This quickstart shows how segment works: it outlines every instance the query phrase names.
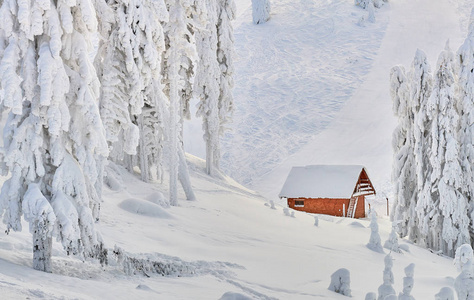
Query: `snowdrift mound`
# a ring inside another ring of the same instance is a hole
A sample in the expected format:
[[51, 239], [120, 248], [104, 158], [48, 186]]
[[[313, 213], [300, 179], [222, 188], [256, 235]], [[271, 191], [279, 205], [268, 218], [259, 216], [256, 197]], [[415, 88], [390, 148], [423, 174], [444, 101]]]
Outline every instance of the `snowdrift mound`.
[[131, 213], [152, 217], [159, 218], [172, 218], [172, 216], [168, 213], [160, 206], [154, 203], [147, 201], [134, 198], [130, 198], [123, 201], [118, 206]]

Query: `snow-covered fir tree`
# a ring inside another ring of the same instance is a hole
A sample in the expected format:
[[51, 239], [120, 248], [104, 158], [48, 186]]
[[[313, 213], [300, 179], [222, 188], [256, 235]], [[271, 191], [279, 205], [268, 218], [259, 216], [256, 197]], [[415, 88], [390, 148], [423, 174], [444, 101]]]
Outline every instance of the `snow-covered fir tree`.
[[161, 23], [168, 20], [168, 14], [165, 3], [161, 1], [138, 0], [126, 1], [117, 0], [109, 2], [115, 15], [115, 20], [109, 32], [105, 33], [107, 39], [99, 52], [101, 56], [100, 64], [102, 68], [101, 77], [102, 86], [101, 101], [101, 113], [107, 133], [107, 139], [111, 148], [111, 159], [124, 164], [131, 170], [137, 165], [140, 169], [143, 181], [149, 181], [152, 176], [152, 168], [159, 173], [155, 176], [160, 176], [162, 151], [164, 138], [163, 117], [166, 99], [162, 91], [161, 78], [161, 58], [165, 49], [163, 29]]
[[392, 68], [390, 76], [391, 86], [391, 94], [394, 114], [398, 117], [399, 123], [393, 134], [392, 146], [394, 151], [394, 158], [392, 174], [392, 180], [394, 184], [395, 195], [392, 218], [394, 221], [398, 221], [399, 227], [398, 231], [401, 237], [409, 235], [411, 240], [416, 240], [418, 236], [417, 232], [415, 208], [416, 204], [416, 174], [414, 152], [414, 138], [413, 127], [414, 119], [413, 106], [410, 100], [410, 83], [402, 66], [396, 66]]
[[270, 0], [252, 0], [252, 11], [253, 23], [256, 24], [262, 24], [267, 22], [270, 17], [270, 13], [271, 7]]
[[197, 116], [202, 118], [202, 126], [204, 133], [204, 138], [206, 145], [206, 170], [209, 175], [214, 175], [214, 169], [219, 167], [216, 164], [216, 160], [219, 153], [219, 132], [220, 124], [219, 117], [220, 73], [221, 73], [217, 56], [218, 39], [217, 26], [219, 9], [218, 2], [214, 0], [206, 0], [208, 21], [205, 30], [200, 30], [196, 32], [196, 40], [197, 50], [200, 58], [197, 68], [197, 74], [195, 82], [195, 91], [200, 100], [197, 112]]
[[440, 249], [445, 253], [452, 256], [455, 249], [465, 243], [470, 242], [469, 229], [469, 219], [467, 215], [467, 201], [462, 193], [463, 177], [459, 156], [458, 130], [459, 122], [459, 114], [457, 110], [456, 88], [457, 80], [454, 54], [449, 48], [448, 42], [444, 51], [440, 54], [437, 64], [437, 70], [434, 77], [433, 91], [428, 102], [427, 113], [428, 117], [431, 121], [431, 151], [429, 155], [432, 171], [430, 180], [432, 193], [431, 197], [439, 211], [441, 220], [429, 226], [437, 226], [437, 230], [441, 232], [442, 241], [436, 250]]
[[220, 151], [220, 143], [219, 138], [225, 129], [225, 124], [229, 122], [233, 109], [233, 99], [231, 91], [233, 84], [233, 46], [234, 42], [233, 37], [233, 30], [230, 21], [234, 19], [235, 15], [235, 4], [233, 0], [206, 0], [207, 14], [207, 22], [205, 30], [198, 30], [196, 33], [196, 41], [199, 58], [195, 83], [195, 91], [200, 100], [197, 113], [197, 116], [202, 118], [203, 122], [204, 139], [206, 143], [206, 170], [209, 175], [214, 175], [215, 169], [219, 169]]
[[9, 230], [20, 231], [22, 213], [30, 223], [35, 239], [39, 236], [43, 241], [34, 241], [34, 267], [44, 271], [50, 271], [51, 246], [49, 241], [51, 223], [55, 222], [57, 236], [67, 252], [85, 257], [98, 257], [103, 254], [101, 240], [94, 227], [94, 222], [98, 217], [104, 161], [108, 154], [106, 139], [98, 108], [99, 82], [89, 55], [93, 51], [91, 41], [97, 30], [97, 20], [94, 6], [91, 1], [83, 0], [79, 2], [51, 1], [18, 2], [14, 0], [2, 1], [0, 10], [3, 52], [0, 64], [1, 88], [5, 90], [2, 100], [2, 111], [9, 111], [4, 131], [4, 144], [0, 157], [2, 173], [10, 176], [3, 186], [0, 197], [4, 212], [3, 220]]
[[431, 151], [431, 121], [427, 115], [427, 104], [432, 91], [432, 80], [431, 68], [425, 53], [418, 49], [416, 52], [409, 75], [410, 85], [410, 98], [414, 107], [413, 111], [414, 117], [413, 129], [414, 133], [414, 145], [413, 149], [414, 153], [416, 174], [416, 192], [417, 196], [416, 207], [416, 216], [410, 214], [410, 218], [417, 219], [416, 223], [419, 228], [419, 238], [418, 242], [423, 243], [428, 247], [432, 247], [433, 242], [438, 234], [437, 230], [431, 227], [432, 223], [438, 219], [431, 196], [431, 185], [429, 182], [432, 168], [427, 154]]
[[460, 101], [459, 108], [461, 117], [460, 120], [460, 130], [459, 134], [460, 146], [460, 157], [461, 165], [464, 176], [463, 192], [469, 203], [469, 213], [471, 225], [474, 224], [474, 166], [472, 162], [474, 159], [474, 75], [472, 71], [474, 68], [474, 7], [472, 10], [466, 39], [457, 52], [457, 63], [459, 66], [459, 93]]
[[184, 154], [182, 130], [183, 118], [190, 118], [189, 103], [192, 96], [192, 89], [194, 70], [197, 58], [194, 37], [194, 33], [191, 20], [193, 15], [197, 18], [203, 15], [205, 7], [202, 2], [196, 1], [166, 0], [169, 13], [169, 22], [165, 25], [166, 47], [164, 65], [164, 72], [165, 92], [169, 99], [168, 139], [170, 186], [170, 204], [176, 206], [178, 198], [177, 194], [178, 184], [180, 180], [188, 200], [193, 200], [195, 197], [192, 190]]

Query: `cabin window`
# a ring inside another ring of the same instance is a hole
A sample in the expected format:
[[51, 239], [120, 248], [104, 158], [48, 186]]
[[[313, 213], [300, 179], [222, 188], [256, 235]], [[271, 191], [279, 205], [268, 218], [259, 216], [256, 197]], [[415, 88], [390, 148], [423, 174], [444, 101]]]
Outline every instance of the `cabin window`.
[[304, 200], [295, 200], [295, 205], [293, 206], [298, 207], [304, 207]]

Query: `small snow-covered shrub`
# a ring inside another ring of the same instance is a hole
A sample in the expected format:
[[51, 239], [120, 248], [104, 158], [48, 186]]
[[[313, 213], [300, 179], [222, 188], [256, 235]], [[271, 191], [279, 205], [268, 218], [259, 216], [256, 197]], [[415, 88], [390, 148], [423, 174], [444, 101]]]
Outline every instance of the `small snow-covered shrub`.
[[374, 210], [371, 214], [371, 221], [370, 225], [371, 233], [369, 242], [367, 245], [368, 248], [376, 252], [383, 253], [384, 253], [381, 243], [380, 234], [379, 236], [377, 220], [376, 215]]
[[318, 216], [314, 216], [314, 226], [319, 226], [319, 220]]
[[402, 252], [398, 243], [398, 236], [396, 232], [396, 227], [398, 226], [396, 221], [395, 220], [392, 224], [392, 230], [390, 234], [388, 239], [386, 240], [384, 244], [384, 248], [388, 249], [393, 252], [401, 253]]
[[378, 291], [378, 300], [383, 300], [387, 298], [384, 298], [390, 295], [396, 295], [396, 293], [392, 285], [394, 282], [394, 278], [392, 270], [393, 262], [392, 258], [390, 254], [389, 254], [385, 256], [384, 261], [385, 267], [383, 273], [383, 284], [379, 286]]
[[328, 288], [330, 290], [343, 295], [347, 296], [351, 296], [350, 281], [350, 271], [344, 268], [340, 268], [342, 269], [339, 269], [331, 275], [331, 282]]
[[413, 279], [414, 274], [414, 270], [415, 264], [413, 264], [413, 263], [409, 265], [404, 269], [406, 277], [403, 278], [403, 292], [399, 294], [398, 300], [414, 300], [414, 297], [410, 295], [412, 288], [413, 290], [414, 282], [414, 277]]
[[270, 12], [271, 8], [270, 1], [268, 0], [252, 0], [252, 11], [253, 23], [256, 24], [262, 24], [266, 22], [270, 17]]
[[463, 300], [474, 299], [474, 274], [473, 263], [474, 257], [472, 247], [468, 244], [464, 244], [457, 249], [455, 254], [454, 263], [457, 268], [461, 271], [460, 275], [456, 278], [454, 284], [456, 292], [458, 296], [458, 300]]
[[366, 294], [365, 299], [366, 300], [375, 300], [377, 299], [376, 294], [377, 293], [371, 292], [370, 292]]
[[289, 208], [283, 208], [283, 212], [285, 216], [290, 216], [290, 213]]
[[455, 300], [453, 290], [449, 287], [443, 287], [435, 296], [435, 300]]

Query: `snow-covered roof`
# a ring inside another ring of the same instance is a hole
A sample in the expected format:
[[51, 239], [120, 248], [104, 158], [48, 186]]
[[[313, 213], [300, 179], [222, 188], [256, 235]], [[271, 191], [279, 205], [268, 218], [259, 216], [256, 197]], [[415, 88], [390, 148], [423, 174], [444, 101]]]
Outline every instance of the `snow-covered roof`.
[[364, 167], [360, 165], [310, 165], [301, 167], [293, 167], [288, 176], [279, 195], [280, 197], [293, 198], [350, 198], [352, 195], [360, 174]]

